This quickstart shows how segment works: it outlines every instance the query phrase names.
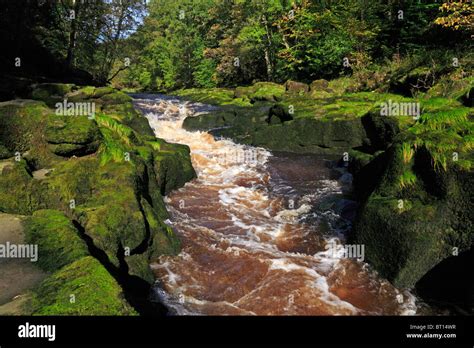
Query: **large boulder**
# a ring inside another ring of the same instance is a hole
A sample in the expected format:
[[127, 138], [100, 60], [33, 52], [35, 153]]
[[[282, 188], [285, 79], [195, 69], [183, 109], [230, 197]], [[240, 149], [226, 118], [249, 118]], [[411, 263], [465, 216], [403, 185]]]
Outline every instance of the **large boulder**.
[[44, 101], [49, 107], [54, 107], [56, 103], [63, 101], [65, 95], [71, 92], [76, 86], [72, 84], [50, 83], [43, 83], [41, 84], [37, 84], [32, 86], [32, 90], [31, 97], [32, 99]]
[[[355, 191], [362, 203], [353, 231], [354, 242], [366, 245], [366, 258], [381, 275], [400, 287], [414, 287], [421, 278], [445, 259], [470, 249], [474, 243], [474, 213], [472, 212], [474, 181], [473, 165], [474, 155], [472, 144], [472, 111], [451, 100], [437, 99], [431, 103], [426, 101], [425, 109], [429, 111], [421, 116], [420, 120], [410, 127], [391, 137], [391, 142], [377, 142], [380, 150], [370, 157], [355, 153], [349, 167], [354, 175]], [[394, 134], [389, 124], [374, 124], [376, 132]]]
[[269, 82], [258, 82], [251, 86], [245, 87], [237, 87], [234, 92], [234, 98], [247, 98], [253, 103], [259, 101], [264, 101], [273, 102], [277, 101], [281, 99], [285, 92], [285, 87], [281, 85], [275, 83]]
[[48, 121], [45, 130], [45, 136], [46, 140], [50, 145], [51, 151], [57, 155], [66, 157], [87, 155], [96, 152], [99, 146], [101, 135], [97, 124], [86, 116], [60, 116], [56, 117], [51, 117]]
[[137, 313], [126, 300], [124, 292], [118, 283], [108, 272], [101, 263], [91, 256], [86, 256], [60, 269], [49, 277], [33, 292], [33, 296], [27, 307], [26, 311], [30, 314], [35, 315], [137, 315]]
[[312, 98], [316, 98], [323, 99], [330, 98], [334, 96], [334, 90], [329, 87], [329, 81], [322, 79], [318, 79], [320, 80], [314, 80], [310, 85], [310, 95]]
[[329, 88], [329, 81], [328, 81], [324, 79], [320, 79], [318, 80], [314, 80], [310, 85], [310, 91], [316, 91], [325, 90]]
[[342, 155], [342, 153], [353, 148], [363, 146], [367, 141], [367, 135], [360, 117], [344, 118], [332, 121], [322, 119], [306, 117], [302, 118], [293, 118], [286, 106], [277, 104], [269, 108], [233, 108], [231, 113], [227, 108], [205, 114], [186, 118], [182, 126], [188, 130], [210, 131], [214, 136], [231, 138], [236, 142], [268, 148], [272, 150], [291, 151], [301, 153], [334, 154]]
[[25, 225], [26, 243], [38, 245], [38, 253], [40, 256], [38, 259], [38, 265], [44, 270], [49, 272], [56, 271], [65, 266], [89, 254], [86, 243], [81, 238], [77, 230], [69, 219], [61, 212], [57, 210], [37, 210], [26, 220]]
[[368, 182], [372, 181], [371, 187], [365, 187], [373, 190], [363, 205], [354, 228], [355, 242], [365, 245], [366, 258], [381, 275], [400, 287], [412, 287], [431, 269], [444, 259], [458, 252], [469, 249], [474, 242], [474, 216], [470, 207], [473, 203], [472, 190], [474, 186], [473, 173], [455, 165], [445, 172], [436, 171], [431, 164], [433, 154], [425, 148], [417, 149], [409, 164], [405, 163], [402, 154], [402, 144], [397, 143], [390, 148], [384, 158], [385, 168], [376, 170], [381, 165], [374, 166], [371, 171], [364, 170]]

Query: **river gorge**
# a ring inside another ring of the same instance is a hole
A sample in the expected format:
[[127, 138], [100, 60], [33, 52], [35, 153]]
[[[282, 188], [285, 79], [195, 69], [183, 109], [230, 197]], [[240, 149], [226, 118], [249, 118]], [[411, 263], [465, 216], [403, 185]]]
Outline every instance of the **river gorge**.
[[345, 235], [350, 230], [357, 203], [346, 198], [351, 189], [351, 177], [334, 157], [273, 152], [261, 148], [237, 144], [230, 140], [215, 138], [207, 132], [188, 132], [181, 126], [185, 117], [198, 115], [215, 107], [167, 96], [142, 94], [134, 96], [135, 107], [143, 112], [157, 136], [169, 142], [184, 144], [190, 146], [192, 163], [198, 177], [164, 198], [171, 218], [165, 222], [179, 235], [183, 250], [176, 256], [162, 256], [151, 265], [156, 278], [155, 290], [163, 303], [175, 314], [234, 315], [390, 315], [413, 314], [417, 312], [416, 298], [407, 290], [398, 289], [382, 278], [363, 261], [363, 254], [356, 257], [346, 257]]

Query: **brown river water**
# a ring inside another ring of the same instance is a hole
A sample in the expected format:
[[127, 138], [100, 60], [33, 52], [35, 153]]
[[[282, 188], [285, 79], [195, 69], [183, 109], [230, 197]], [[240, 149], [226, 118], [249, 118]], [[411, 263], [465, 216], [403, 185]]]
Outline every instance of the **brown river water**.
[[334, 165], [335, 159], [321, 156], [272, 153], [264, 149], [237, 144], [227, 139], [218, 140], [206, 132], [190, 132], [182, 129], [184, 117], [197, 115], [213, 107], [158, 95], [138, 95], [134, 104], [144, 112], [157, 136], [171, 142], [185, 144], [190, 147], [193, 166], [197, 173], [197, 178], [164, 198], [171, 217], [168, 222], [181, 239], [182, 251], [176, 256], [163, 256], [151, 265], [156, 277], [156, 292], [172, 313], [181, 315], [409, 315], [417, 312], [415, 297], [409, 291], [397, 289], [371, 269], [358, 253], [356, 258], [344, 253], [344, 234], [350, 229], [356, 203], [343, 198], [346, 191], [350, 190], [350, 175]]

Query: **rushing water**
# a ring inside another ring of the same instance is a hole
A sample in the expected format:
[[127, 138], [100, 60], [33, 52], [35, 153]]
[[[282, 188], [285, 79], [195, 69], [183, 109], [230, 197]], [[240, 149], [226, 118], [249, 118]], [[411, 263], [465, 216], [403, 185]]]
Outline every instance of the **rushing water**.
[[363, 261], [344, 257], [344, 234], [350, 227], [350, 221], [354, 213], [354, 203], [342, 198], [342, 193], [350, 188], [350, 175], [344, 173], [342, 168], [334, 168], [330, 159], [314, 156], [302, 156], [286, 154], [273, 154], [266, 150], [237, 144], [229, 140], [217, 140], [206, 132], [188, 132], [182, 128], [183, 118], [204, 112], [213, 107], [158, 95], [138, 95], [134, 104], [144, 112], [157, 136], [171, 142], [185, 144], [190, 147], [192, 162], [198, 178], [173, 192], [165, 199], [171, 218], [169, 222], [181, 239], [183, 249], [178, 256], [163, 256], [152, 265], [157, 281], [157, 292], [166, 305], [177, 314], [238, 315], [361, 315], [380, 314], [387, 315], [412, 314], [416, 313], [415, 298], [407, 291], [402, 292], [380, 277]]

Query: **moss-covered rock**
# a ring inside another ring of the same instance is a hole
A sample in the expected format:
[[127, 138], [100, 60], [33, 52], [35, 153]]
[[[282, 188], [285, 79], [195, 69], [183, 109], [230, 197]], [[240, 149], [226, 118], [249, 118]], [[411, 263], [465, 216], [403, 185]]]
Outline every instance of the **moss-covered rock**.
[[93, 98], [94, 94], [96, 88], [92, 86], [87, 86], [85, 87], [79, 88], [75, 88], [74, 90], [64, 94], [62, 99], [66, 99], [70, 102], [79, 102]]
[[210, 113], [202, 115], [198, 117], [191, 116], [186, 118], [183, 122], [183, 128], [187, 130], [193, 131], [198, 130], [209, 130], [222, 127], [231, 126], [235, 120], [237, 115], [235, 110], [231, 109], [223, 109]]
[[69, 219], [62, 212], [55, 210], [37, 210], [29, 217], [25, 223], [25, 228], [26, 242], [30, 244], [34, 244], [38, 245], [38, 265], [43, 269], [50, 272], [55, 271], [89, 254], [86, 245], [80, 237], [77, 231]]
[[41, 185], [35, 185], [35, 182], [31, 175], [25, 160], [19, 162], [12, 160], [0, 161], [0, 211], [10, 213], [26, 215], [30, 214], [35, 210], [47, 208], [47, 206], [44, 202], [47, 198], [47, 194]]
[[[0, 211], [29, 215], [27, 226], [30, 240], [40, 246], [40, 252], [47, 254], [40, 265], [51, 272], [64, 267], [48, 279], [37, 292], [43, 295], [50, 291], [51, 295], [40, 300], [41, 296], [34, 297], [37, 304], [33, 312], [37, 314], [130, 314], [126, 300], [117, 300], [117, 292], [113, 290], [111, 303], [95, 312], [88, 303], [75, 309], [66, 308], [56, 295], [70, 289], [79, 268], [91, 264], [101, 279], [107, 271], [95, 261], [84, 261], [89, 249], [120, 282], [136, 279], [151, 284], [154, 278], [149, 266], [152, 260], [164, 254], [176, 254], [179, 250], [179, 241], [173, 230], [162, 222], [169, 217], [161, 197], [195, 177], [188, 146], [171, 144], [155, 138], [146, 118], [133, 108], [132, 99], [127, 95], [109, 88], [75, 87], [60, 88], [56, 86], [50, 94], [75, 102], [96, 103], [96, 113], [93, 119], [83, 116], [59, 116], [42, 102], [19, 100], [0, 104], [0, 145], [5, 157], [16, 153], [20, 156], [0, 161]], [[96, 288], [104, 285], [108, 288], [118, 286], [111, 277], [104, 284], [93, 276], [92, 282], [98, 281]], [[47, 176], [36, 175], [38, 169], [49, 172]], [[89, 289], [85, 289], [84, 296], [89, 296]], [[37, 91], [38, 98], [43, 96]]]
[[33, 297], [28, 306], [32, 315], [136, 315], [137, 313], [127, 302], [124, 297], [123, 291], [119, 285], [115, 280], [99, 262], [91, 256], [86, 256], [64, 267], [45, 280], [34, 292]]
[[111, 94], [117, 92], [114, 88], [110, 87], [99, 87], [94, 89], [93, 96], [95, 98], [100, 98], [108, 94]]
[[183, 128], [190, 130], [213, 130], [212, 133], [217, 136], [229, 137], [240, 143], [266, 147], [273, 150], [290, 151], [301, 153], [322, 153], [340, 154], [354, 147], [358, 147], [363, 145], [366, 134], [360, 118], [334, 120], [334, 122], [330, 122], [324, 119], [302, 117], [292, 120], [284, 117], [285, 123], [281, 122], [279, 118], [274, 116], [276, 108], [284, 115], [288, 114], [284, 106], [278, 106], [271, 108], [265, 106], [250, 108], [225, 108], [195, 117], [187, 117], [183, 123]]
[[162, 194], [166, 195], [172, 191], [173, 189], [181, 187], [196, 176], [195, 172], [189, 161], [190, 156], [189, 147], [177, 144], [171, 144], [165, 143], [161, 145], [161, 151], [154, 156], [154, 168], [158, 185]]
[[366, 245], [366, 257], [382, 275], [401, 287], [413, 287], [422, 276], [444, 259], [452, 255], [453, 250], [466, 251], [474, 244], [474, 215], [471, 208], [473, 201], [474, 176], [470, 164], [473, 158], [472, 145], [466, 146], [462, 136], [452, 131], [461, 125], [465, 132], [472, 132], [472, 127], [467, 125], [468, 119], [460, 117], [456, 121], [455, 112], [448, 117], [439, 116], [418, 123], [407, 131], [398, 135], [393, 143], [384, 154], [376, 157], [365, 165], [361, 163], [354, 177], [357, 192], [365, 199], [354, 228], [355, 241]]
[[321, 99], [325, 99], [333, 97], [335, 95], [335, 91], [329, 87], [329, 81], [322, 79], [318, 80], [314, 80], [310, 85], [310, 91], [309, 96], [312, 98]]
[[349, 149], [362, 146], [366, 135], [363, 127], [359, 119], [349, 120], [338, 120], [333, 122], [317, 119], [297, 119], [278, 125], [272, 125], [257, 129], [252, 135], [251, 145], [268, 147], [273, 150], [290, 151], [300, 153], [335, 154], [341, 155]]
[[376, 111], [374, 112], [370, 112], [361, 118], [362, 123], [366, 133], [368, 141], [364, 145], [366, 152], [373, 153], [377, 151], [385, 150], [393, 141], [395, 137], [400, 131], [399, 117], [382, 116]]
[[54, 107], [56, 103], [63, 101], [65, 95], [70, 92], [76, 87], [72, 84], [50, 83], [45, 83], [41, 84], [33, 85], [32, 95], [32, 99], [39, 100], [44, 102], [50, 107]]
[[285, 92], [285, 87], [281, 85], [275, 83], [267, 82], [258, 82], [253, 85], [246, 87], [237, 87], [234, 92], [234, 98], [241, 98], [250, 100], [253, 103], [257, 101], [265, 101], [274, 102], [280, 100], [283, 96]]
[[320, 79], [318, 80], [314, 80], [310, 85], [310, 91], [312, 91], [327, 90], [329, 87], [329, 81], [328, 81], [324, 79]]
[[97, 125], [93, 121], [86, 117], [80, 117], [58, 116], [59, 117], [49, 118], [45, 133], [46, 140], [50, 143], [57, 144], [63, 143], [83, 144], [99, 140], [99, 131]]
[[186, 89], [175, 91], [174, 94], [176, 95], [195, 102], [199, 102], [212, 105], [227, 105], [246, 106], [250, 106], [251, 104], [249, 99], [240, 97], [235, 97], [235, 93], [232, 89], [218, 88], [210, 88], [206, 89]]
[[38, 133], [44, 126], [45, 121], [51, 112], [42, 102], [18, 99], [13, 101], [4, 102], [0, 103], [0, 142], [9, 152], [25, 152], [32, 149], [35, 145], [39, 145], [41, 141], [41, 137]]
[[13, 155], [12, 151], [8, 150], [4, 145], [0, 145], [0, 159], [5, 159], [11, 157]]
[[292, 93], [305, 93], [309, 92], [310, 88], [307, 84], [300, 82], [289, 80], [285, 82], [285, 88], [287, 92]]
[[61, 159], [57, 155], [65, 157], [88, 155], [97, 151], [100, 141], [100, 134], [96, 123], [85, 116], [59, 116], [41, 102], [26, 100], [16, 100], [11, 102], [0, 103], [0, 145], [6, 149], [5, 156], [12, 155], [16, 153], [25, 158], [32, 169], [37, 169], [50, 166]]
[[50, 146], [51, 151], [57, 155], [66, 157], [87, 155], [96, 152], [100, 143], [100, 133], [96, 123], [92, 120], [85, 116], [57, 116], [55, 117], [49, 117], [45, 132], [45, 137]]

